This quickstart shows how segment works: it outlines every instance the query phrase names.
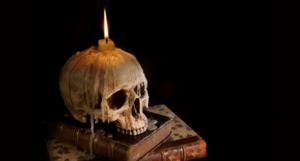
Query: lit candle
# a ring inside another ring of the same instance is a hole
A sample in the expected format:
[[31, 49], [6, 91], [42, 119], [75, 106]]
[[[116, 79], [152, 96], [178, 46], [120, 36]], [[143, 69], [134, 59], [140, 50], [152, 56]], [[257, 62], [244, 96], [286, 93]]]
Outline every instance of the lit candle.
[[111, 50], [115, 49], [115, 47], [114, 43], [110, 38], [109, 40], [108, 33], [107, 20], [106, 15], [106, 11], [104, 8], [104, 36], [105, 34], [104, 39], [100, 39], [98, 42], [98, 49], [101, 50]]
[[108, 33], [107, 22], [106, 15], [106, 11], [104, 8], [104, 23], [105, 37], [103, 38], [108, 39]]

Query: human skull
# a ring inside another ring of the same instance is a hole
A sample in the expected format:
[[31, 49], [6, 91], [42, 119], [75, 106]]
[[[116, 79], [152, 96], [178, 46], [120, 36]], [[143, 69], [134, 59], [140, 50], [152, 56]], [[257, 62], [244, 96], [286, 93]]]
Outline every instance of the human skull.
[[146, 117], [143, 112], [143, 107], [148, 107], [149, 98], [147, 90], [147, 81], [140, 65], [134, 56], [120, 49], [115, 47], [113, 41], [103, 39], [98, 41], [98, 47], [93, 46], [90, 48], [75, 54], [64, 64], [59, 75], [59, 89], [64, 103], [75, 119], [83, 123], [87, 123], [87, 114], [90, 115], [92, 127], [95, 119], [95, 123], [98, 123], [98, 119], [100, 119], [104, 122], [115, 122], [118, 131], [124, 134], [133, 135], [137, 135], [146, 131], [148, 125]]

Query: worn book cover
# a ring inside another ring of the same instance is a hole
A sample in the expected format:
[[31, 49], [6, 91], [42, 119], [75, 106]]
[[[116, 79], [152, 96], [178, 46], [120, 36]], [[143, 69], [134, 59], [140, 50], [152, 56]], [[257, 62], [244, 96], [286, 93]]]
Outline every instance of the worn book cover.
[[200, 136], [193, 130], [182, 120], [174, 113], [170, 109], [164, 105], [155, 105], [143, 110], [163, 115], [173, 118], [173, 120], [171, 123], [171, 127], [172, 133], [169, 139], [154, 151], [147, 156], [142, 159], [142, 161], [154, 161], [181, 160], [185, 161], [186, 160], [191, 160], [201, 158], [205, 158], [207, 154], [206, 149], [207, 149], [207, 145], [203, 138]]
[[[157, 105], [155, 106], [149, 106], [149, 108], [144, 108], [144, 111], [148, 111], [173, 118], [173, 121], [170, 122], [170, 127], [172, 132], [169, 138], [162, 144], [158, 148], [151, 152], [141, 159], [143, 161], [158, 160], [191, 160], [199, 158], [204, 158], [207, 154], [206, 150], [207, 148], [206, 142], [193, 130], [183, 121], [167, 107], [164, 105]], [[46, 150], [49, 156], [49, 160], [54, 161], [77, 161], [81, 158], [90, 154], [89, 150], [84, 149], [69, 143], [64, 142], [58, 139], [51, 137], [45, 137], [47, 148]], [[100, 161], [111, 160], [98, 155], [93, 154], [91, 161]]]

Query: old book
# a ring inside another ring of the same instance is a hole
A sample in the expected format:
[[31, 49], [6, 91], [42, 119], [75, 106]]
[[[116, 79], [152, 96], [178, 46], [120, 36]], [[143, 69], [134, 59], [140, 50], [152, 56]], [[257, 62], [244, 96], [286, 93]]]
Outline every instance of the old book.
[[169, 139], [154, 151], [142, 159], [142, 161], [152, 161], [179, 160], [191, 160], [201, 158], [205, 158], [207, 154], [206, 149], [207, 149], [207, 145], [205, 141], [183, 121], [174, 113], [170, 109], [164, 105], [158, 105], [156, 106], [152, 106], [144, 110], [163, 115], [173, 118], [173, 120], [171, 123], [171, 127], [172, 133]]
[[[158, 105], [154, 106], [149, 106], [149, 108], [144, 108], [145, 111], [148, 111], [173, 118], [173, 121], [170, 122], [170, 126], [172, 131], [170, 138], [164, 143], [160, 145], [157, 149], [150, 153], [141, 160], [145, 161], [176, 160], [191, 160], [206, 157], [207, 153], [206, 151], [207, 147], [206, 142], [182, 120], [167, 107], [164, 105]], [[77, 161], [80, 156], [89, 156], [89, 151], [61, 141], [57, 139], [46, 137], [47, 151], [49, 154], [49, 159], [52, 161]], [[110, 159], [108, 159], [94, 155], [93, 161], [106, 161]]]
[[[103, 123], [101, 122], [95, 125], [95, 137], [90, 140], [90, 138], [92, 135], [89, 124], [84, 124], [74, 119], [64, 118], [45, 119], [42, 121], [42, 125], [44, 128], [46, 134], [61, 141], [65, 142], [85, 150], [90, 150], [90, 141], [92, 141], [92, 147], [93, 155], [88, 157], [82, 156], [78, 156], [76, 159], [78, 160], [82, 159], [82, 160], [94, 158], [94, 154], [114, 160], [119, 161], [134, 161], [139, 160], [147, 154], [151, 152], [164, 142], [171, 135], [170, 124], [172, 118], [150, 112], [144, 110], [144, 114], [148, 117], [158, 121], [156, 122], [157, 129], [152, 131], [148, 130], [142, 134], [135, 136], [129, 135], [125, 135], [117, 132], [117, 127], [112, 123]], [[47, 146], [50, 151], [54, 149], [58, 149], [57, 154], [70, 154], [69, 150], [75, 148], [62, 146], [52, 146], [46, 142]], [[53, 156], [49, 155], [50, 159], [57, 160], [62, 160], [60, 156]], [[106, 134], [110, 134], [114, 137], [111, 138]], [[73, 161], [75, 159], [70, 156]], [[54, 143], [58, 143], [57, 141]]]

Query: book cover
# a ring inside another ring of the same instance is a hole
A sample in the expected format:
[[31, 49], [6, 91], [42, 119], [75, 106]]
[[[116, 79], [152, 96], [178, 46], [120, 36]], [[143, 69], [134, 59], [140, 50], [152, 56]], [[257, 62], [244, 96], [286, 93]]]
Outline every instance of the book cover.
[[172, 133], [169, 139], [154, 151], [147, 156], [142, 159], [142, 161], [152, 161], [181, 160], [190, 160], [202, 158], [205, 158], [207, 154], [206, 149], [207, 149], [207, 145], [203, 138], [200, 136], [193, 130], [182, 120], [165, 105], [157, 105], [155, 106], [149, 106], [149, 108], [144, 108], [144, 111], [148, 111], [159, 114], [171, 117], [173, 120], [171, 123], [171, 127]]

